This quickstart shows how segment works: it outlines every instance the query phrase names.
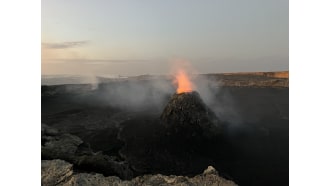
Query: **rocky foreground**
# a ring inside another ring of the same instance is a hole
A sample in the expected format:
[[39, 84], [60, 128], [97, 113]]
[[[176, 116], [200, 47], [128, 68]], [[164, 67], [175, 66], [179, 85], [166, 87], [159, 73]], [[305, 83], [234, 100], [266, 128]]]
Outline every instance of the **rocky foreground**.
[[71, 185], [92, 185], [105, 186], [114, 185], [118, 186], [149, 185], [160, 185], [164, 186], [171, 185], [181, 185], [179, 186], [188, 185], [193, 186], [197, 185], [218, 186], [235, 186], [236, 184], [219, 176], [217, 171], [210, 165], [202, 174], [195, 176], [191, 178], [184, 176], [167, 176], [159, 174], [153, 175], [147, 175], [136, 177], [131, 180], [122, 180], [115, 176], [111, 176], [105, 177], [101, 174], [93, 173], [75, 173], [73, 170], [73, 165], [63, 160], [55, 159], [57, 160], [42, 160], [42, 185], [64, 185], [62, 186]]
[[106, 155], [101, 152], [94, 153], [91, 149], [89, 149], [79, 137], [67, 133], [63, 133], [56, 129], [42, 123], [42, 156], [44, 160], [42, 160], [42, 186], [65, 185], [99, 185], [97, 186], [109, 185], [123, 186], [138, 185], [208, 185], [231, 186], [236, 184], [219, 176], [217, 171], [210, 165], [202, 174], [190, 178], [185, 176], [167, 176], [159, 174], [153, 175], [144, 175], [133, 178], [133, 173], [126, 161], [119, 161], [116, 157]]

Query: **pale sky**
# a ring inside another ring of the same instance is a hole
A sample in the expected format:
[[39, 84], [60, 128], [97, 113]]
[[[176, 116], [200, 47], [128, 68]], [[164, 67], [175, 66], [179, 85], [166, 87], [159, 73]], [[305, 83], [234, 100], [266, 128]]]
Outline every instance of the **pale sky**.
[[42, 0], [42, 75], [62, 74], [127, 75], [154, 74], [165, 74], [169, 72], [169, 61], [177, 58], [184, 59], [190, 62], [198, 72], [203, 73], [259, 71], [270, 71], [289, 70], [289, 7], [287, 0], [207, 0], [203, 1], [191, 0], [115, 0]]

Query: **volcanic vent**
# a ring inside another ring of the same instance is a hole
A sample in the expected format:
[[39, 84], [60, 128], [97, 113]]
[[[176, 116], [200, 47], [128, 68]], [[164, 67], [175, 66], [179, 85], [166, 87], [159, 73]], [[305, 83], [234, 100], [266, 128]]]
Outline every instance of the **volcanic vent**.
[[164, 123], [166, 127], [170, 129], [176, 133], [189, 133], [194, 136], [198, 134], [208, 134], [212, 132], [218, 131], [219, 121], [213, 111], [209, 108], [205, 104], [197, 91], [193, 91], [194, 85], [193, 85], [184, 71], [180, 71], [176, 77], [177, 85], [178, 83], [177, 93], [174, 94], [164, 109], [162, 114], [161, 119]]

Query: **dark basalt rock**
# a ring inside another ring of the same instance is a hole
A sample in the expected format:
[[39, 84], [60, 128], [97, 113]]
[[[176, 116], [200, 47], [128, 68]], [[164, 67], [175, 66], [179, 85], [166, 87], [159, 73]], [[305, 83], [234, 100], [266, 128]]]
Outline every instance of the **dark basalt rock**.
[[133, 177], [133, 173], [129, 166], [127, 162], [118, 160], [116, 157], [106, 155], [101, 151], [96, 153], [91, 150], [79, 137], [68, 133], [62, 133], [56, 129], [42, 123], [42, 144], [41, 149], [42, 159], [50, 160], [53, 159], [61, 159], [69, 162], [82, 171], [94, 172], [98, 172], [103, 174], [107, 176], [110, 175], [114, 175], [118, 176], [123, 179], [130, 179]]
[[201, 98], [198, 92], [194, 91], [193, 92], [189, 92], [174, 94], [164, 109], [162, 114], [161, 119], [168, 130], [173, 134], [177, 133], [188, 134], [192, 136], [201, 135], [208, 136], [212, 134], [219, 133], [221, 129], [222, 124], [211, 109], [207, 107]]
[[71, 161], [75, 158], [75, 154], [78, 150], [78, 148], [83, 142], [79, 137], [72, 135], [68, 133], [62, 133], [56, 129], [44, 124], [42, 124], [42, 144], [41, 149], [43, 158], [52, 159], [58, 158], [63, 159], [65, 159]]

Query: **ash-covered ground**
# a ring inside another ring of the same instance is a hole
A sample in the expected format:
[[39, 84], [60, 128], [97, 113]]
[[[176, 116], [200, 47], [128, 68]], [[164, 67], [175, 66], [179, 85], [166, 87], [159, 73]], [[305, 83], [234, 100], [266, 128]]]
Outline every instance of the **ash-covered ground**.
[[[194, 80], [202, 103], [197, 103], [189, 109], [191, 100], [184, 103], [182, 108], [168, 108], [168, 105], [177, 102], [172, 100], [175, 89], [170, 80], [162, 77], [146, 77], [111, 80], [95, 85], [82, 84], [70, 85], [42, 86], [42, 159], [46, 160], [55, 159], [61, 159], [72, 163], [74, 172], [94, 172], [109, 176], [115, 175], [125, 180], [129, 180], [135, 177], [147, 174], [180, 175], [192, 177], [200, 173], [209, 166], [213, 166], [218, 172], [220, 176], [233, 181], [239, 185], [289, 185], [289, 96], [288, 79], [248, 74], [238, 75], [213, 75], [198, 77]], [[168, 119], [173, 123], [185, 123], [184, 120], [198, 121], [196, 126], [167, 125]], [[184, 116], [169, 114], [178, 109], [184, 109]], [[205, 119], [206, 113], [211, 113], [211, 119]], [[216, 123], [215, 128], [209, 125], [211, 120]], [[199, 100], [192, 97], [192, 101]]]

